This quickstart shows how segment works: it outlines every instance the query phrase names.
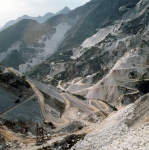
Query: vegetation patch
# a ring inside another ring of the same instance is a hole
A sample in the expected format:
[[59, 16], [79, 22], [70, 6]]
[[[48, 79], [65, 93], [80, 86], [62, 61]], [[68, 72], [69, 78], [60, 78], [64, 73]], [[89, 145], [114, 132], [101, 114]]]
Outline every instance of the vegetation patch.
[[126, 34], [134, 34], [135, 35], [139, 32], [143, 31], [148, 24], [148, 18], [146, 16], [146, 12], [145, 12], [137, 18], [133, 19], [126, 24], [122, 24], [122, 27], [123, 29]]
[[0, 32], [0, 53], [1, 53], [7, 50], [11, 45], [17, 41], [21, 41], [24, 30], [28, 22], [27, 20], [23, 20], [19, 22]]
[[20, 69], [17, 67], [21, 64], [25, 63], [25, 62], [23, 59], [22, 61], [21, 52], [19, 52], [16, 50], [14, 50], [11, 54], [7, 56], [7, 58], [2, 61], [2, 64], [7, 67], [11, 67], [10, 66], [15, 68], [16, 69]]
[[94, 46], [91, 47], [91, 48], [86, 51], [83, 55], [84, 58], [85, 56], [85, 59], [89, 59], [92, 55], [96, 53], [97, 54], [99, 54], [100, 49], [98, 47]]
[[144, 48], [142, 47], [148, 43], [144, 40], [143, 39], [140, 43], [139, 47], [142, 48]]
[[52, 79], [49, 81], [49, 85], [50, 84], [56, 87], [58, 85], [58, 81], [56, 79]]
[[33, 49], [31, 48], [27, 48], [26, 46], [22, 45], [19, 51], [17, 50], [13, 50], [2, 62], [3, 65], [7, 67], [12, 67], [18, 70], [19, 70], [19, 66], [20, 64], [24, 64], [28, 59], [33, 57], [35, 56], [37, 52]]
[[93, 83], [96, 83], [104, 77], [104, 75], [106, 75], [109, 71], [109, 69], [107, 68], [105, 69], [103, 69], [98, 72], [93, 78]]
[[139, 81], [136, 86], [136, 88], [144, 94], [145, 94], [149, 93], [149, 81], [146, 81], [142, 80], [144, 81]]
[[111, 41], [111, 42], [116, 40], [116, 39], [110, 32], [103, 40], [96, 44], [96, 46], [99, 46], [103, 43], [107, 43]]
[[75, 96], [80, 99], [85, 100], [87, 99], [83, 96], [78, 94], [72, 94]]
[[66, 73], [67, 72], [63, 71], [62, 72], [54, 76], [54, 79], [59, 80], [64, 80], [68, 77], [66, 77]]
[[49, 64], [45, 62], [44, 62], [40, 64], [35, 66], [36, 67], [31, 68], [33, 69], [25, 73], [28, 75], [28, 76], [36, 78], [36, 77], [39, 73], [42, 77], [44, 77], [50, 72], [51, 68]]
[[46, 147], [44, 147], [40, 149], [37, 150], [52, 150], [56, 149], [63, 150], [68, 150], [72, 148], [70, 147], [73, 147], [78, 141], [83, 140], [86, 134], [84, 133], [85, 134], [80, 134], [76, 135], [76, 134], [66, 136], [63, 140], [55, 142], [51, 145]]
[[104, 100], [100, 100], [103, 102], [113, 109], [113, 111], [118, 111], [117, 108], [111, 105], [105, 101]]

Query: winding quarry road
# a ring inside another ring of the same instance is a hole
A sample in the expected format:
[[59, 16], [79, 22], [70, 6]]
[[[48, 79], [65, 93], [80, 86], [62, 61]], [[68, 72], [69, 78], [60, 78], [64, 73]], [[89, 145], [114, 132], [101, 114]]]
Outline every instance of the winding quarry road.
[[[101, 101], [97, 100], [88, 100], [88, 105], [82, 102], [75, 97], [67, 93], [62, 93], [60, 94], [64, 100], [65, 102], [65, 108], [61, 116], [61, 121], [59, 121], [52, 116], [52, 114], [50, 115], [46, 113], [45, 108], [44, 97], [43, 95], [31, 81], [26, 76], [26, 81], [29, 83], [35, 94], [38, 98], [38, 99], [40, 106], [41, 111], [44, 119], [45, 119], [45, 122], [51, 122], [58, 128], [63, 127], [71, 123], [72, 121], [71, 119], [67, 117], [67, 113], [71, 105], [71, 103], [75, 104], [76, 107], [85, 111], [90, 112], [99, 112], [101, 116], [106, 117], [106, 116], [103, 112], [107, 113], [105, 114], [109, 114], [110, 111], [111, 113], [111, 108], [105, 103]], [[10, 71], [17, 75], [17, 76], [22, 77], [23, 75], [23, 74], [13, 68], [7, 68], [5, 71], [5, 72]]]

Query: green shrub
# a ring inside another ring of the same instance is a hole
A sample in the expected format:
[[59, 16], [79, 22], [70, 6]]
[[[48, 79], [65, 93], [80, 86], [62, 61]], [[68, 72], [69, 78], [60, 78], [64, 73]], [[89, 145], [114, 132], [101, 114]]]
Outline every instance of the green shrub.
[[78, 94], [72, 94], [75, 96], [79, 98], [80, 99], [85, 100], [87, 99], [83, 96]]

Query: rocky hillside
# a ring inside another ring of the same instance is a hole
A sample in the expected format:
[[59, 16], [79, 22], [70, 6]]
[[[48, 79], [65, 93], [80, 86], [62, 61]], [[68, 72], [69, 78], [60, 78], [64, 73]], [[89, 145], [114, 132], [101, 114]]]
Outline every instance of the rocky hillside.
[[[51, 23], [52, 20], [47, 23], [41, 24], [35, 21], [31, 20], [23, 20], [1, 32], [0, 33], [0, 53], [0, 60], [3, 64], [5, 66], [11, 66], [23, 72], [24, 72], [29, 69], [35, 65], [40, 63], [43, 61], [49, 56], [56, 50], [58, 44], [60, 43], [64, 36], [66, 32], [70, 29], [71, 25], [68, 22], [62, 15], [52, 18], [59, 21], [55, 21], [55, 24]], [[14, 57], [17, 56], [19, 57]], [[17, 58], [18, 60], [15, 59]]]
[[[72, 28], [67, 32], [66, 37], [63, 41], [59, 46], [58, 51], [51, 56], [43, 65], [46, 65], [51, 63], [52, 62], [68, 61], [72, 63], [68, 65], [71, 66], [70, 68], [74, 68], [73, 64], [78, 63], [81, 68], [81, 63], [83, 68], [85, 62], [87, 67], [88, 63], [92, 64], [90, 68], [91, 68], [89, 73], [86, 74], [89, 75], [97, 72], [101, 70], [102, 68], [97, 64], [102, 62], [102, 64], [105, 59], [102, 55], [98, 57], [99, 61], [94, 59], [90, 60], [89, 57], [94, 56], [95, 52], [99, 55], [100, 48], [99, 50], [100, 43], [101, 44], [107, 40], [111, 40], [116, 42], [116, 40], [114, 36], [110, 33], [114, 29], [114, 25], [118, 20], [120, 21], [123, 15], [136, 5], [137, 1], [123, 1], [117, 2], [117, 1], [113, 3], [113, 1], [100, 1], [92, 0], [92, 1], [81, 7], [76, 9], [76, 10], [70, 12], [69, 14], [74, 15], [72, 14], [76, 11], [86, 12]], [[69, 70], [70, 74], [68, 75], [67, 73], [68, 79], [76, 77], [81, 76], [82, 76], [82, 70], [81, 72], [77, 69], [78, 64], [72, 71]], [[93, 36], [94, 37], [89, 40], [85, 40], [91, 36]], [[118, 10], [123, 7], [127, 7], [127, 8], [123, 10]], [[73, 61], [74, 58], [75, 60], [78, 56], [83, 57]], [[47, 72], [50, 72], [51, 67], [50, 66]], [[106, 26], [106, 21], [110, 22]], [[43, 75], [45, 71], [44, 70], [43, 74], [41, 69], [41, 74]], [[122, 55], [121, 56], [126, 52], [122, 51]], [[104, 50], [103, 52], [105, 56], [106, 55]], [[36, 68], [40, 68], [41, 65]], [[109, 10], [105, 12], [104, 11], [104, 10]], [[82, 60], [87, 60], [83, 62]], [[113, 6], [114, 7], [109, 7], [109, 6]], [[95, 19], [95, 18], [99, 18], [100, 19]], [[89, 51], [85, 50], [88, 49]], [[109, 61], [108, 59], [105, 60]], [[119, 24], [118, 21], [117, 24]], [[103, 16], [105, 17], [100, 17]]]
[[[149, 108], [148, 110], [149, 96], [149, 35], [149, 5], [148, 0], [95, 0], [91, 0], [90, 2], [72, 11], [65, 15], [58, 15], [51, 18], [42, 25], [34, 21], [28, 20], [24, 20], [20, 30], [25, 31], [18, 35], [22, 42], [17, 52], [22, 52], [23, 48], [36, 48], [32, 54], [37, 61], [39, 46], [42, 50], [39, 55], [48, 54], [50, 49], [52, 55], [43, 59], [42, 62], [26, 72], [26, 76], [39, 101], [41, 112], [46, 125], [50, 122], [56, 126], [57, 130], [52, 130], [52, 134], [57, 133], [57, 137], [52, 136], [52, 140], [49, 141], [47, 149], [71, 149], [82, 150], [86, 149], [97, 150], [109, 149], [113, 150], [118, 149], [126, 149], [147, 150], [149, 146], [148, 141], [148, 131], [149, 127], [148, 122]], [[20, 71], [25, 72], [35, 60], [31, 59], [29, 63], [28, 59], [19, 66]], [[3, 55], [7, 52], [14, 50], [4, 44], [0, 44], [6, 49], [0, 49]], [[66, 135], [70, 130], [78, 136], [70, 134]], [[24, 49], [23, 55], [24, 57], [28, 49]], [[82, 133], [82, 138], [75, 139], [80, 135]], [[9, 56], [1, 62], [5, 63]], [[27, 64], [26, 70], [21, 69]], [[47, 129], [45, 133], [50, 133]], [[14, 45], [16, 50], [17, 44]], [[9, 113], [6, 117], [11, 116]], [[4, 36], [6, 32], [2, 32]], [[62, 136], [58, 133], [63, 133]]]
[[[23, 20], [19, 22], [0, 32], [0, 46], [1, 44], [0, 53], [0, 60], [4, 66], [9, 67], [9, 66], [14, 67], [22, 72], [25, 72], [29, 70], [36, 65], [39, 64], [44, 61], [52, 54], [58, 49], [58, 47], [66, 37], [67, 35], [67, 31], [73, 26], [77, 23], [78, 23], [80, 18], [88, 12], [92, 8], [98, 3], [96, 2], [94, 3], [90, 2], [85, 5], [78, 8], [66, 14], [62, 14], [52, 17], [44, 23], [41, 24], [35, 21], [31, 20]], [[14, 60], [15, 55], [19, 56], [19, 60]], [[15, 29], [20, 29], [18, 30]]]
[[[143, 88], [148, 86], [148, 14], [148, 1], [115, 1], [117, 2], [108, 1], [107, 3], [104, 1], [96, 2], [98, 1], [91, 1], [91, 3], [96, 4], [91, 8], [94, 8], [88, 15], [86, 14], [85, 18], [96, 12], [97, 14], [97, 10], [94, 7], [97, 7], [99, 12], [99, 16], [101, 16], [99, 7], [106, 5], [106, 7], [113, 5], [104, 13], [105, 17], [98, 24], [96, 32], [90, 37], [86, 39], [78, 46], [74, 46], [71, 42], [71, 38], [68, 38], [71, 33], [73, 33], [73, 38], [79, 39], [82, 35], [78, 34], [83, 30], [80, 25], [75, 31], [73, 31], [74, 25], [67, 33], [71, 32], [65, 39], [59, 47], [58, 51], [43, 63], [35, 67], [29, 74], [30, 75], [44, 82], [52, 84], [63, 90], [86, 97], [88, 99], [97, 99], [105, 101], [112, 105], [118, 109], [135, 101], [141, 96], [149, 92]], [[63, 44], [67, 38], [68, 43], [73, 45], [71, 48], [63, 45]], [[101, 25], [103, 24], [99, 24], [107, 19], [112, 21], [107, 24]], [[96, 24], [96, 19], [92, 20], [88, 19], [89, 23]], [[75, 25], [75, 27], [80, 24], [80, 22]], [[77, 30], [81, 30], [77, 35]], [[64, 50], [60, 48], [64, 46]], [[89, 26], [87, 29], [91, 29]], [[74, 39], [73, 42], [77, 42]], [[84, 31], [85, 34], [89, 34], [87, 33]], [[84, 21], [81, 23], [84, 24]]]
[[69, 49], [75, 46], [79, 46], [77, 45], [80, 44], [88, 37], [92, 36], [99, 28], [103, 28], [108, 26], [115, 22], [117, 20], [118, 20], [126, 13], [127, 9], [123, 10], [124, 11], [119, 11], [119, 8], [124, 6], [126, 4], [129, 10], [129, 7], [133, 7], [139, 0], [127, 0], [123, 1], [117, 0], [113, 2], [112, 0], [93, 0], [90, 2], [90, 6], [88, 6], [89, 12], [88, 10], [84, 16], [80, 18], [80, 20], [70, 31], [68, 36], [67, 37], [60, 46], [60, 49], [64, 50], [65, 49]]
[[95, 126], [92, 132], [87, 135], [84, 140], [78, 142], [72, 149], [79, 150], [89, 149], [92, 150], [105, 150], [109, 149], [114, 150], [126, 149], [131, 150], [135, 149], [138, 150], [144, 150], [148, 149], [149, 145], [147, 141], [149, 136], [148, 135], [149, 124], [148, 121], [148, 117], [147, 117], [149, 113], [148, 109], [149, 95], [147, 94], [139, 99], [133, 104], [131, 104], [116, 113], [111, 115], [111, 116], [104, 120], [104, 122]]

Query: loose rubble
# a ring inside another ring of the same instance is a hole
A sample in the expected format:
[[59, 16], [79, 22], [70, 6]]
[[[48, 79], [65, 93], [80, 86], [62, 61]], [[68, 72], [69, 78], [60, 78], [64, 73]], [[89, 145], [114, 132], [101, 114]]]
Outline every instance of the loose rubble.
[[[149, 123], [143, 121], [147, 120], [146, 119], [146, 115], [144, 115], [143, 110], [147, 114], [149, 113], [148, 110], [148, 105], [145, 104], [149, 101], [149, 100], [148, 96], [140, 98], [138, 101], [133, 104], [130, 104], [130, 105], [115, 113], [110, 116], [103, 122], [97, 126], [95, 127], [94, 131], [90, 133], [85, 137], [83, 141], [79, 141], [72, 149], [79, 150], [130, 150], [145, 150], [149, 149]], [[130, 126], [130, 122], [131, 122], [134, 121], [132, 126]], [[136, 114], [140, 114], [138, 118]], [[140, 113], [140, 108], [143, 108]]]

